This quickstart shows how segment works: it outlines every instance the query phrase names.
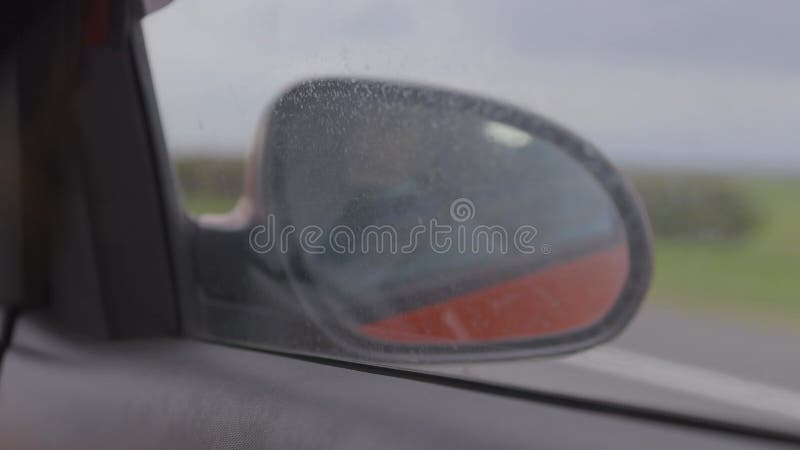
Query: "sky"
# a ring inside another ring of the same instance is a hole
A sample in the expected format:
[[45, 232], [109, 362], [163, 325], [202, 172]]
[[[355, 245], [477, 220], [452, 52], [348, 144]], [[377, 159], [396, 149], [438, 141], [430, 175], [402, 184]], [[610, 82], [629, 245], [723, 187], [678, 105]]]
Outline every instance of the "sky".
[[209, 153], [244, 155], [262, 113], [288, 86], [305, 79], [329, 76], [365, 77], [432, 84], [494, 98], [549, 117], [591, 141], [619, 165], [660, 168], [675, 167], [695, 170], [800, 172], [800, 25], [800, 3], [794, 0], [564, 1], [497, 0], [489, 1], [390, 0], [286, 1], [243, 0], [176, 0], [145, 18], [143, 27], [168, 147], [176, 154]]

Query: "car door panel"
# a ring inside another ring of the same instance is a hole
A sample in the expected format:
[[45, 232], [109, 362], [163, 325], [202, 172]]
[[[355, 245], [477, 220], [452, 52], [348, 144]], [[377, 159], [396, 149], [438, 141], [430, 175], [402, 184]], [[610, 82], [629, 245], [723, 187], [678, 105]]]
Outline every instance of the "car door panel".
[[258, 448], [455, 448], [462, 449], [503, 448], [595, 448], [691, 448], [695, 449], [784, 448], [781, 444], [707, 431], [501, 396], [381, 373], [188, 340], [170, 338], [111, 341], [79, 337], [56, 331], [45, 318], [28, 317], [20, 319], [5, 360], [0, 389], [0, 447], [25, 449]]

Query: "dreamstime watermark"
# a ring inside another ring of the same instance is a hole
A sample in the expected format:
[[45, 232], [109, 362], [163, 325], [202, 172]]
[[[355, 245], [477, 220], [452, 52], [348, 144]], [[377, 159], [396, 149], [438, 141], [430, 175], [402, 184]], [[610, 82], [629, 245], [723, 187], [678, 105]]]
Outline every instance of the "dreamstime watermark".
[[453, 252], [479, 254], [507, 254], [511, 252], [530, 255], [535, 253], [550, 254], [552, 249], [548, 244], [536, 245], [534, 241], [538, 238], [539, 231], [534, 225], [522, 225], [510, 230], [501, 225], [467, 224], [476, 217], [476, 207], [469, 198], [459, 198], [450, 203], [449, 216], [455, 224], [441, 223], [433, 217], [426, 223], [420, 223], [400, 233], [397, 227], [391, 224], [371, 225], [355, 228], [341, 223], [326, 230], [317, 225], [308, 225], [299, 229], [293, 225], [284, 225], [278, 230], [275, 217], [272, 213], [266, 217], [265, 223], [253, 227], [249, 234], [249, 244], [252, 251], [261, 254], [277, 251], [287, 253], [292, 242], [296, 242], [302, 251], [309, 254], [321, 254], [330, 253], [346, 255], [355, 254], [413, 254], [422, 246], [426, 246], [435, 253], [442, 254]]

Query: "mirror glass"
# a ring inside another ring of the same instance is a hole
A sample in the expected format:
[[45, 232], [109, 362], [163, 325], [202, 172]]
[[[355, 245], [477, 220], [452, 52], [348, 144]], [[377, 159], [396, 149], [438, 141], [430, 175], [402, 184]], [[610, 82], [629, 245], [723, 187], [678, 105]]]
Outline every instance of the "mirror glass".
[[513, 341], [574, 331], [598, 322], [613, 306], [628, 278], [629, 258], [624, 225], [609, 193], [579, 159], [559, 146], [557, 137], [544, 131], [539, 133], [513, 112], [457, 95], [378, 83], [332, 82], [302, 86], [280, 100], [271, 117], [270, 177], [263, 181], [272, 202], [279, 242], [287, 244], [287, 264], [298, 294], [323, 322], [336, 324], [354, 337], [372, 342], [417, 345], [440, 345]]

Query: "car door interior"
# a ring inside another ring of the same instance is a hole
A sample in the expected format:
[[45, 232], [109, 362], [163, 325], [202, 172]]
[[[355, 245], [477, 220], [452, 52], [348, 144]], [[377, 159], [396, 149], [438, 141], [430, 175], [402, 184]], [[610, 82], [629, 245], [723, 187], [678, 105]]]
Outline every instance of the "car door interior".
[[0, 441], [4, 448], [117, 449], [176, 448], [449, 448], [468, 449], [499, 448], [588, 448], [599, 449], [640, 448], [691, 448], [695, 449], [782, 448], [782, 444], [715, 431], [577, 407], [556, 398], [515, 398], [507, 393], [476, 390], [474, 385], [444, 384], [436, 378], [305, 360], [172, 338], [111, 341], [72, 336], [58, 331], [44, 319], [27, 316], [16, 325], [14, 343], [6, 356], [0, 410]]
[[[196, 227], [180, 208], [164, 144], [139, 26], [142, 10], [138, 1], [50, 1], [45, 13], [36, 14], [15, 43], [20, 141], [23, 156], [24, 282], [16, 302], [3, 301], [3, 336], [7, 337], [0, 373], [0, 448], [16, 449], [271, 448], [546, 448], [687, 448], [702, 449], [787, 448], [798, 443], [795, 437], [541, 392], [525, 392], [400, 370], [243, 349], [181, 337], [180, 304], [195, 288], [188, 247]], [[9, 98], [9, 84], [3, 84], [2, 98]], [[89, 14], [99, 7], [104, 14]]]

